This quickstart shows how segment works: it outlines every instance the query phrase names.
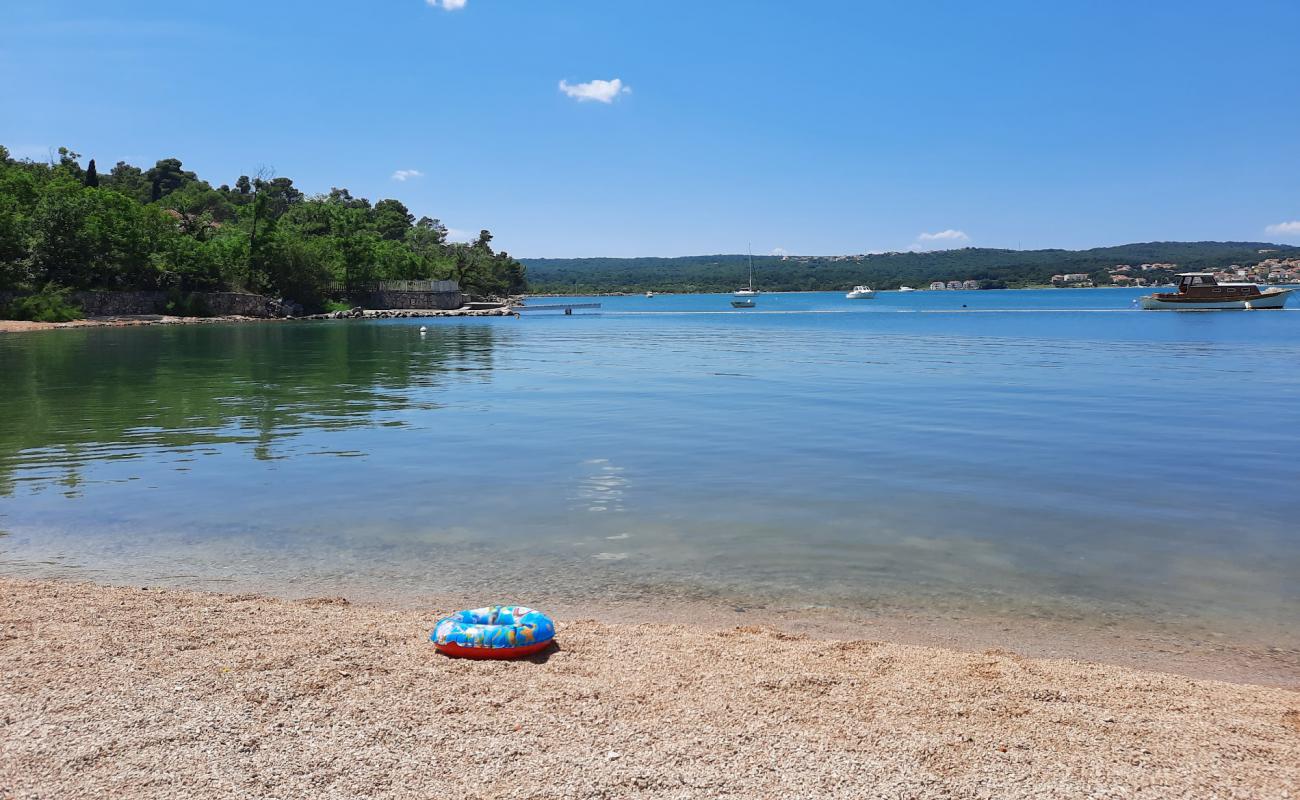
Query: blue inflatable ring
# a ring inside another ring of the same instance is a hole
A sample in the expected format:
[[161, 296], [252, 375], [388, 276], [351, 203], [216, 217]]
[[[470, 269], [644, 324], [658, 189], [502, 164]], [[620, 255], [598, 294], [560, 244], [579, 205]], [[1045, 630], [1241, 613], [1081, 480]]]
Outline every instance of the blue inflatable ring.
[[544, 614], [526, 606], [497, 606], [459, 611], [438, 621], [430, 637], [439, 651], [448, 655], [481, 659], [508, 659], [521, 657], [540, 651], [552, 643], [555, 631], [554, 622]]

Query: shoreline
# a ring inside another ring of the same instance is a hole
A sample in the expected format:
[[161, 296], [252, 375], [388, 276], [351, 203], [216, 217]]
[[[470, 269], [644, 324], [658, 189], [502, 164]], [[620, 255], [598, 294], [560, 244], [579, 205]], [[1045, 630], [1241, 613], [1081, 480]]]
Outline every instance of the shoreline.
[[[178, 552], [164, 542], [141, 545], [151, 552], [101, 550], [91, 541], [38, 537], [37, 547], [31, 531], [12, 531], [0, 563], [0, 580], [81, 581], [183, 592], [253, 593], [292, 601], [323, 594], [344, 595], [356, 603], [405, 610], [429, 607], [474, 607], [492, 603], [521, 603], [565, 617], [591, 618], [609, 624], [684, 624], [720, 631], [739, 624], [759, 624], [819, 639], [850, 639], [865, 636], [901, 644], [976, 652], [991, 648], [1012, 649], [1028, 657], [1075, 659], [1192, 678], [1255, 684], [1300, 691], [1300, 641], [1283, 608], [1253, 610], [1249, 615], [1194, 613], [1183, 607], [1145, 603], [1138, 597], [1115, 603], [1037, 593], [988, 595], [976, 589], [954, 594], [922, 594], [881, 590], [855, 603], [849, 597], [803, 592], [765, 592], [738, 584], [704, 585], [690, 581], [640, 578], [611, 569], [579, 582], [519, 573], [449, 579], [353, 563], [345, 570], [313, 562], [309, 553], [295, 549], [271, 554], [258, 548], [190, 545]], [[557, 562], [549, 567], [562, 572], [572, 566]]]
[[357, 316], [348, 311], [295, 317], [256, 317], [233, 315], [206, 317], [186, 317], [167, 315], [125, 315], [94, 317], [55, 323], [0, 319], [0, 334], [76, 328], [114, 327], [132, 327], [154, 325], [181, 325], [235, 323], [271, 323], [365, 319], [511, 316], [515, 313], [509, 305], [500, 308], [480, 309], [383, 309], [367, 310]]
[[1283, 797], [1300, 789], [1300, 693], [1058, 659], [1034, 659], [1000, 648], [971, 653], [861, 639], [817, 639], [751, 623], [713, 629], [697, 625], [600, 622], [559, 615], [558, 648], [521, 662], [466, 662], [435, 655], [426, 637], [435, 619], [454, 607], [393, 608], [330, 597], [291, 601], [250, 594], [218, 594], [0, 578], [0, 791], [6, 797], [70, 796], [603, 797], [909, 796], [913, 797], [1244, 796]]

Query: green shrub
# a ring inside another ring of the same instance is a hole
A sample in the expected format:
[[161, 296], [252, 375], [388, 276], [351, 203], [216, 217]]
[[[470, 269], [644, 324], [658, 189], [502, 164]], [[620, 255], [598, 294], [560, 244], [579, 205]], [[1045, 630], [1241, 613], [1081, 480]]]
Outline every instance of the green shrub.
[[327, 300], [322, 304], [324, 312], [329, 313], [343, 311], [349, 311], [354, 306], [348, 302], [332, 300]]
[[13, 319], [41, 322], [66, 322], [82, 318], [85, 312], [69, 300], [69, 289], [48, 284], [37, 293], [17, 298], [6, 308], [0, 310], [0, 316]]

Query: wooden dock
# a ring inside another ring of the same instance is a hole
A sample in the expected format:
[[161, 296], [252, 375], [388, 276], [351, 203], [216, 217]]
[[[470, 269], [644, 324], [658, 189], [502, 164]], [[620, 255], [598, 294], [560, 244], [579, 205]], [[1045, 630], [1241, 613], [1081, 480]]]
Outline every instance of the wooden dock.
[[571, 315], [574, 309], [600, 309], [601, 303], [562, 303], [560, 304], [530, 305], [518, 305], [513, 307], [513, 311], [520, 312], [543, 311], [563, 311], [564, 314]]

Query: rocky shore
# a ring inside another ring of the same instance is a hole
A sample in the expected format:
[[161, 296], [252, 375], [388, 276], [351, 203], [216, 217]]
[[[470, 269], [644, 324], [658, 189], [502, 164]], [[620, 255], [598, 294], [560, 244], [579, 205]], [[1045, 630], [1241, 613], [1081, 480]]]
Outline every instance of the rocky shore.
[[352, 309], [305, 316], [299, 319], [312, 320], [364, 319], [428, 318], [439, 317], [485, 317], [518, 316], [517, 312], [509, 306], [503, 305], [498, 307], [488, 308], [467, 308], [447, 310], [394, 309], [388, 310], [368, 310], [358, 307]]
[[0, 578], [0, 797], [235, 798], [244, 797], [447, 798], [1283, 798], [1300, 796], [1300, 692], [1219, 682], [1067, 660], [1030, 659], [1004, 650], [962, 652], [861, 640], [819, 640], [753, 623], [730, 628], [560, 620], [557, 648], [521, 662], [463, 662], [436, 655], [426, 638], [435, 618], [453, 608], [401, 609], [350, 604], [340, 597], [301, 600]]
[[23, 332], [92, 327], [128, 327], [152, 325], [174, 325], [207, 324], [242, 322], [255, 322], [264, 323], [280, 321], [285, 318], [271, 318], [234, 315], [203, 317], [189, 317], [151, 314], [147, 315], [122, 315], [91, 317], [67, 322], [40, 322], [0, 319], [0, 333]]
[[366, 310], [358, 308], [342, 311], [296, 317], [278, 317], [274, 318], [233, 315], [205, 317], [186, 317], [167, 315], [124, 315], [93, 317], [68, 322], [52, 323], [0, 319], [0, 333], [19, 332], [91, 327], [126, 327], [148, 325], [206, 324], [242, 322], [260, 322], [264, 323], [303, 320], [390, 319], [403, 318], [482, 317], [519, 316], [509, 305], [493, 308], [468, 308], [445, 310], [434, 309]]

